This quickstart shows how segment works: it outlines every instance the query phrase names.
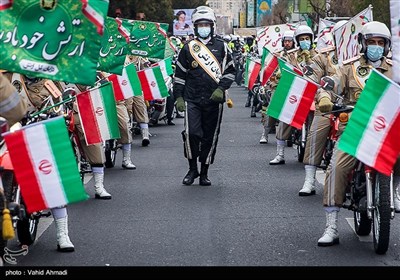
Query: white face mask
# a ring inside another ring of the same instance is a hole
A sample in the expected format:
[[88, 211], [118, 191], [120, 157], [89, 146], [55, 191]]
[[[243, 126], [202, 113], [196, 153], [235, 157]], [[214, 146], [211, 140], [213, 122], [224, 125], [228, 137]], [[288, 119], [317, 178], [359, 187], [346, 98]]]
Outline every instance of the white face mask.
[[211, 28], [209, 27], [198, 27], [198, 30], [199, 36], [203, 38], [207, 38], [210, 34], [211, 32]]

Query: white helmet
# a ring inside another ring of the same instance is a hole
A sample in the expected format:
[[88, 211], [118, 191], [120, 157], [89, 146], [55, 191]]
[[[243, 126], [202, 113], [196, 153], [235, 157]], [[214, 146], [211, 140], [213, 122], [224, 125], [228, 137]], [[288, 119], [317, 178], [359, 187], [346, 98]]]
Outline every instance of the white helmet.
[[231, 36], [229, 35], [224, 35], [223, 38], [224, 41], [229, 42], [230, 42], [231, 38]]
[[298, 38], [302, 35], [309, 35], [312, 43], [314, 40], [314, 35], [312, 29], [307, 25], [299, 25], [296, 29], [294, 33], [294, 35], [297, 45], [299, 45], [300, 44]]
[[215, 13], [214, 12], [210, 7], [206, 6], [199, 6], [193, 11], [192, 16], [192, 22], [195, 26], [198, 22], [199, 23], [203, 22], [208, 23], [206, 22], [211, 23], [215, 25], [216, 21]]
[[284, 42], [285, 40], [289, 40], [294, 41], [294, 31], [290, 30], [286, 30], [283, 34], [281, 41], [282, 41], [282, 47], [284, 46]]
[[367, 47], [366, 40], [373, 37], [379, 37], [384, 38], [385, 42], [384, 51], [383, 55], [386, 56], [389, 52], [391, 44], [391, 35], [390, 31], [386, 25], [384, 23], [376, 21], [372, 21], [365, 24], [362, 29], [358, 35], [358, 41], [361, 46], [360, 52], [362, 53], [366, 53], [367, 49]]

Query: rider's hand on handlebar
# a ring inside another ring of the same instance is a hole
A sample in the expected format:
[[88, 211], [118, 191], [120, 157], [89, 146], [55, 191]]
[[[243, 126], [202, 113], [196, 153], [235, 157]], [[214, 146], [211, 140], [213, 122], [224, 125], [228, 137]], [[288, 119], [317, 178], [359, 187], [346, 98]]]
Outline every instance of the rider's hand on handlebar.
[[319, 102], [318, 107], [319, 105], [319, 110], [323, 113], [324, 113], [332, 111], [333, 105], [333, 104], [329, 98], [327, 97], [322, 97], [320, 101]]

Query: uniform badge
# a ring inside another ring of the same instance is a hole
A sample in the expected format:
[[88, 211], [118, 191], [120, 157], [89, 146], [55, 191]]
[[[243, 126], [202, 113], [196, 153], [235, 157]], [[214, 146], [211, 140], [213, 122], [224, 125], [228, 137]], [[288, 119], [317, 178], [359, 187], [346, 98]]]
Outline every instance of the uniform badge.
[[198, 44], [194, 44], [192, 48], [195, 53], [196, 51], [196, 53], [200, 51], [200, 46]]
[[197, 68], [198, 66], [198, 62], [194, 60], [194, 62], [193, 60], [191, 64], [192, 68]]
[[333, 64], [337, 65], [338, 64], [338, 60], [336, 56], [333, 56], [332, 59]]
[[356, 71], [358, 76], [360, 77], [364, 77], [368, 75], [369, 71], [369, 69], [364, 67], [359, 66]]
[[302, 56], [297, 56], [297, 60], [299, 63], [302, 62], [303, 59]]

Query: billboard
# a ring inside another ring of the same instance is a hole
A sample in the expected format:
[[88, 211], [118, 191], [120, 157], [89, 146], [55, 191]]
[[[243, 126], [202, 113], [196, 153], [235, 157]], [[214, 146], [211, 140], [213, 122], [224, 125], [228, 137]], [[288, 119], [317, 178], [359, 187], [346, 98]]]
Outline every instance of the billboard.
[[184, 36], [192, 34], [194, 34], [192, 21], [191, 20], [191, 16], [194, 9], [176, 9], [175, 8], [174, 13], [175, 18], [173, 22], [173, 35], [176, 36]]
[[247, 26], [249, 27], [254, 26], [255, 22], [254, 21], [254, 1], [251, 1], [247, 2]]
[[261, 26], [264, 16], [269, 15], [271, 15], [272, 11], [272, 5], [271, 0], [257, 0], [257, 15], [256, 24], [257, 26]]

